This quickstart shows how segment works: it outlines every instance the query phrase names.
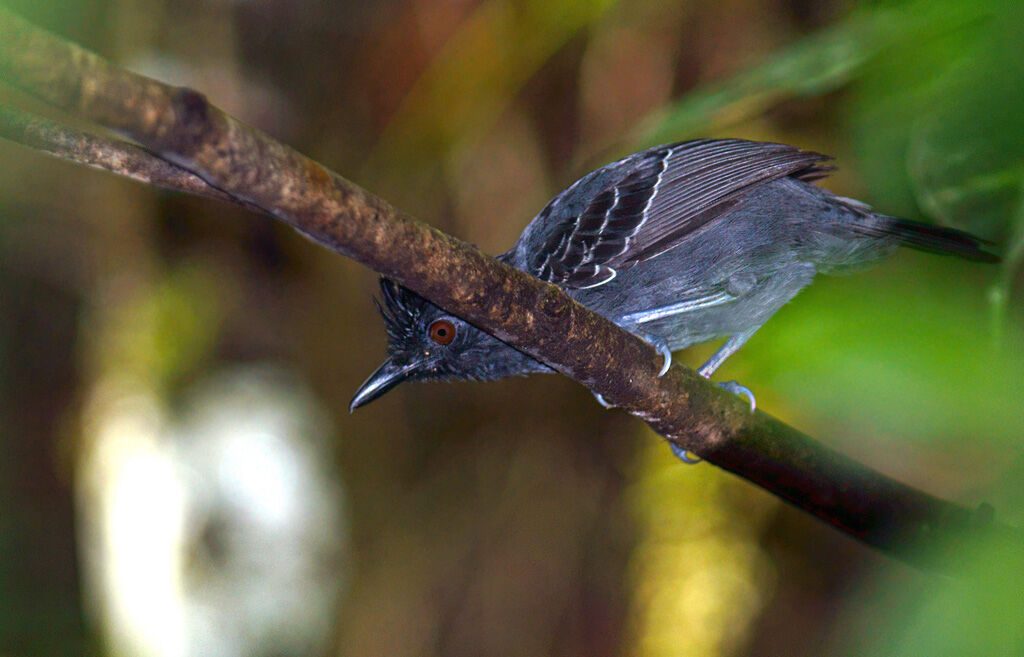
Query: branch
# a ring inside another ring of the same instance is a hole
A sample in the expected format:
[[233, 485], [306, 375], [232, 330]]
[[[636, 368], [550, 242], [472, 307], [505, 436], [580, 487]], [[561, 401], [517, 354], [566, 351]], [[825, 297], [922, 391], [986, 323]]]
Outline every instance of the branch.
[[213, 186], [189, 171], [165, 161], [147, 150], [129, 142], [100, 136], [72, 128], [0, 103], [0, 137], [59, 158], [117, 174], [139, 182], [167, 189], [238, 204], [261, 213], [261, 208], [240, 201]]
[[0, 71], [9, 83], [57, 107], [129, 137], [160, 157], [198, 176], [208, 184], [287, 223], [314, 240], [377, 271], [565, 374], [647, 422], [655, 431], [710, 462], [751, 481], [864, 542], [917, 565], [948, 569], [954, 565], [947, 552], [950, 541], [975, 541], [998, 533], [1020, 547], [1014, 530], [991, 522], [991, 506], [973, 511], [906, 486], [829, 449], [763, 412], [751, 413], [744, 402], [710, 384], [691, 370], [676, 365], [659, 379], [660, 355], [642, 340], [571, 300], [558, 288], [501, 263], [465, 243], [418, 222], [368, 192], [286, 146], [228, 116], [192, 89], [173, 87], [120, 69], [0, 8]]

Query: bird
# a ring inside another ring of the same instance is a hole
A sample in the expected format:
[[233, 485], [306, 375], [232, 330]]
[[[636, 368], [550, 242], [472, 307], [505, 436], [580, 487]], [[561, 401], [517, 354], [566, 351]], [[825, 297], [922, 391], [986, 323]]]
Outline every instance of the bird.
[[[834, 170], [828, 155], [783, 144], [736, 139], [700, 139], [657, 146], [630, 155], [592, 171], [555, 196], [527, 226], [512, 248], [496, 259], [561, 288], [576, 301], [654, 345], [664, 355], [663, 375], [675, 350], [725, 337], [726, 341], [697, 371], [707, 379], [754, 335], [765, 322], [820, 274], [836, 274], [857, 270], [891, 255], [900, 245], [981, 262], [996, 262], [999, 258], [983, 248], [990, 243], [962, 231], [881, 215], [863, 202], [839, 196], [814, 184]], [[380, 278], [381, 302], [377, 302], [389, 339], [386, 361], [360, 386], [349, 406], [352, 412], [405, 381], [484, 380], [553, 371], [550, 367], [453, 315], [390, 279]], [[749, 399], [752, 411], [757, 404], [750, 390], [732, 381], [718, 384]], [[688, 463], [696, 459], [670, 442], [676, 455]]]

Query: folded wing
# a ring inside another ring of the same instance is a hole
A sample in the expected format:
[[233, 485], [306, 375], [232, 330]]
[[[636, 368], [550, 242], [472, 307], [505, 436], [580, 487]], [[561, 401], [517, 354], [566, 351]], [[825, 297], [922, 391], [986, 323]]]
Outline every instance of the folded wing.
[[810, 181], [827, 175], [830, 168], [821, 164], [829, 157], [782, 144], [731, 140], [698, 140], [656, 147], [627, 157], [588, 174], [554, 198], [528, 226], [506, 258], [533, 275], [567, 288], [591, 288], [612, 280], [617, 272], [667, 251], [741, 202], [747, 192], [768, 182], [789, 176]]

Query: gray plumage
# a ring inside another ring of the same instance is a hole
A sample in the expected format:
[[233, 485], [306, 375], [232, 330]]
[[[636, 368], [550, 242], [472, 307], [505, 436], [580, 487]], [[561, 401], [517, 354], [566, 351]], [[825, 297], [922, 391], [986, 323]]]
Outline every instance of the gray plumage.
[[[561, 287], [580, 303], [658, 346], [665, 353], [721, 337], [730, 338], [699, 371], [707, 377], [818, 273], [835, 273], [876, 262], [902, 245], [984, 261], [998, 260], [980, 248], [979, 240], [963, 232], [901, 220], [875, 213], [863, 203], [834, 195], [810, 183], [830, 172], [825, 155], [778, 144], [729, 139], [692, 141], [656, 147], [629, 156], [586, 175], [557, 196], [530, 222], [512, 249], [498, 259]], [[404, 380], [487, 380], [550, 370], [547, 366], [503, 343], [392, 282], [382, 278], [383, 314], [389, 337], [388, 359], [359, 389], [350, 408], [366, 404]]]

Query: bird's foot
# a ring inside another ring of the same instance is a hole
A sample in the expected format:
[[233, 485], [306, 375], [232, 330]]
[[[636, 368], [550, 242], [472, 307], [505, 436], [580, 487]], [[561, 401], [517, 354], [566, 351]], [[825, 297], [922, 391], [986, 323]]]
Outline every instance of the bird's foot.
[[593, 395], [598, 402], [600, 404], [606, 409], [610, 409], [615, 408], [615, 405], [606, 401], [603, 396], [599, 393], [591, 391]]
[[717, 385], [727, 391], [739, 396], [746, 397], [750, 403], [750, 409], [752, 413], [756, 410], [756, 400], [754, 395], [750, 389], [733, 380], [731, 381], [717, 383]]
[[[754, 395], [751, 390], [735, 381], [719, 382], [717, 385], [727, 391], [737, 395], [746, 397], [750, 403], [750, 409], [752, 413], [756, 410], [756, 400]], [[669, 441], [669, 445], [673, 453], [678, 459], [687, 464], [696, 464], [703, 460], [699, 457], [692, 454], [687, 450]]]
[[643, 332], [639, 332], [633, 331], [640, 337], [647, 342], [659, 352], [663, 359], [663, 364], [661, 369], [658, 374], [659, 378], [665, 375], [668, 371], [672, 362], [672, 353], [666, 340]]
[[699, 463], [703, 460], [699, 457], [692, 454], [684, 448], [677, 445], [669, 440], [669, 445], [674, 455], [685, 464], [691, 465]]

